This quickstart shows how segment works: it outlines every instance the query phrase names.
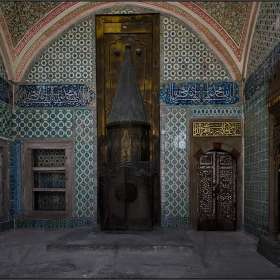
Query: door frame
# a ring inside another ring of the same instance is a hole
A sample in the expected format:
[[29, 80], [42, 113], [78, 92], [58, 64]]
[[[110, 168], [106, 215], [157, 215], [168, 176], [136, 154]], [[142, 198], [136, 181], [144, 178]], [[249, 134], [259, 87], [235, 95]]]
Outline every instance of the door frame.
[[[243, 146], [243, 137], [237, 136], [228, 136], [194, 137], [190, 132], [190, 143], [189, 164], [190, 184], [189, 207], [189, 221], [190, 229], [197, 230], [198, 206], [198, 182], [197, 173], [198, 161], [200, 156], [211, 150], [219, 150], [227, 152], [236, 159], [236, 195], [237, 193], [236, 202], [236, 230], [242, 230], [243, 223], [243, 203], [244, 199], [243, 190], [243, 158], [242, 154]], [[211, 119], [211, 121], [233, 121], [231, 120]], [[193, 122], [198, 120], [194, 119], [190, 121], [190, 128], [194, 127], [193, 126]], [[202, 122], [205, 121], [209, 121], [209, 119], [198, 119]]]

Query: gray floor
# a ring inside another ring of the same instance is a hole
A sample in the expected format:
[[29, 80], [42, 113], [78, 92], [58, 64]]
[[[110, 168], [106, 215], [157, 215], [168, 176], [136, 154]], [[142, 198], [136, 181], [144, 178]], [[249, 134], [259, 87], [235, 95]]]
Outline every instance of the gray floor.
[[151, 232], [101, 232], [97, 229], [85, 228], [78, 229], [17, 229], [0, 233], [0, 278], [106, 278], [121, 279], [128, 278], [132, 279], [139, 278], [224, 278], [260, 278], [265, 279], [280, 278], [280, 268], [270, 262], [257, 252], [257, 240], [241, 232], [216, 232], [188, 231], [181, 229], [156, 228]]

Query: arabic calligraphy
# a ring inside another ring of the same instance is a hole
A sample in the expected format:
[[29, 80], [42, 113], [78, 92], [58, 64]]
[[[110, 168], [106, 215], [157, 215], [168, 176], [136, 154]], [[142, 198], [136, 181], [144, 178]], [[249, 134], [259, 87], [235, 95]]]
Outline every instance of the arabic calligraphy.
[[168, 104], [181, 105], [199, 105], [222, 104], [233, 104], [239, 101], [239, 95], [238, 84], [231, 82], [224, 82], [222, 83], [186, 83], [180, 86], [181, 87], [176, 87], [175, 83], [171, 83], [167, 85], [167, 88], [161, 89], [160, 96], [162, 101]]
[[88, 86], [84, 85], [76, 84], [70, 85], [21, 85], [16, 92], [16, 105], [23, 107], [82, 107], [87, 105], [95, 98], [95, 94]]
[[194, 122], [193, 125], [193, 136], [195, 137], [216, 136], [242, 136], [242, 123], [240, 122]]
[[8, 103], [9, 103], [12, 97], [12, 91], [10, 90], [9, 83], [4, 79], [0, 76], [0, 101], [2, 101]]

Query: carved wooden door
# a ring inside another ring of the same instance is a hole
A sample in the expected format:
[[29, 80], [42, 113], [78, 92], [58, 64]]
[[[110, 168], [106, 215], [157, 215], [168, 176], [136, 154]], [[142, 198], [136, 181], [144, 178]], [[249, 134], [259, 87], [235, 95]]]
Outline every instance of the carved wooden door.
[[217, 150], [213, 150], [206, 153], [200, 157], [197, 170], [198, 174], [198, 230], [210, 230], [231, 231], [236, 230], [236, 161], [229, 153]]

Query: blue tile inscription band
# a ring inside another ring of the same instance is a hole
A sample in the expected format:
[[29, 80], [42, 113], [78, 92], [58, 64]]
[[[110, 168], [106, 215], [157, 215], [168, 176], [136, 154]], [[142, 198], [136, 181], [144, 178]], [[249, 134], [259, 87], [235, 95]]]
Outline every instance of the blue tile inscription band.
[[86, 106], [95, 98], [95, 94], [88, 86], [79, 84], [74, 84], [70, 85], [21, 85], [16, 93], [17, 98], [16, 105], [23, 107], [82, 107]]
[[221, 83], [186, 83], [178, 87], [173, 83], [168, 84], [167, 87], [160, 90], [160, 97], [163, 102], [170, 105], [200, 105], [223, 104], [236, 104], [239, 100], [239, 93], [238, 84], [231, 82], [223, 82]]

